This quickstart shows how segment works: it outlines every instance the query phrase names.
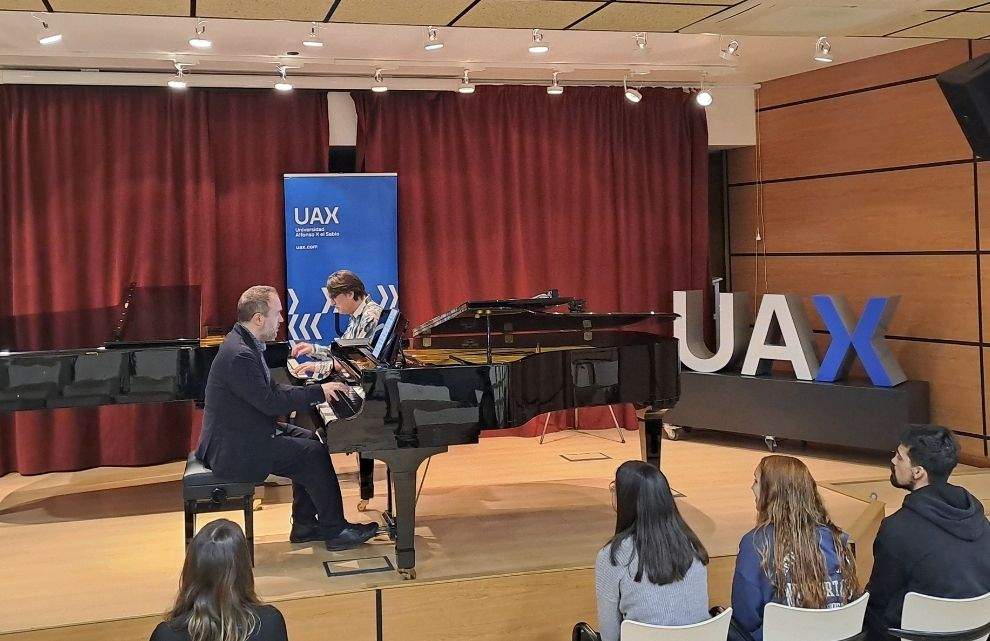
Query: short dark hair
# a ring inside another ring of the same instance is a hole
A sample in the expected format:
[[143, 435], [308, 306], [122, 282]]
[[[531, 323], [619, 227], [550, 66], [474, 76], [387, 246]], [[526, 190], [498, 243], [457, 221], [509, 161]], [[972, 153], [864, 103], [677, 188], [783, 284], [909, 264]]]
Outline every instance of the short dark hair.
[[926, 470], [931, 481], [940, 482], [946, 481], [958, 462], [958, 445], [952, 432], [948, 428], [936, 425], [924, 424], [910, 425], [902, 434], [899, 442], [906, 447], [910, 461], [913, 465], [922, 467]]
[[344, 293], [352, 292], [355, 298], [362, 298], [368, 295], [363, 282], [353, 271], [343, 269], [334, 272], [328, 278], [326, 284], [327, 290], [331, 298]]
[[263, 285], [257, 285], [251, 287], [242, 293], [238, 301], [237, 308], [237, 321], [243, 323], [250, 321], [257, 312], [264, 316], [268, 314], [270, 307], [270, 297], [277, 293], [274, 287]]

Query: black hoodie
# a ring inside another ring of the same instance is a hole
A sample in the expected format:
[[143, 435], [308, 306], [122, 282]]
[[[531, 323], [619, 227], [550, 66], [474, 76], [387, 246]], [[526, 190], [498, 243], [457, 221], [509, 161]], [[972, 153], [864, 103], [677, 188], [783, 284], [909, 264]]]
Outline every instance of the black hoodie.
[[888, 627], [899, 627], [904, 597], [909, 592], [948, 598], [970, 598], [990, 592], [990, 523], [979, 500], [963, 488], [946, 483], [938, 483], [916, 490], [905, 497], [902, 508], [883, 520], [874, 544], [874, 565], [868, 588], [870, 596], [866, 618], [871, 641], [891, 638], [883, 631]]

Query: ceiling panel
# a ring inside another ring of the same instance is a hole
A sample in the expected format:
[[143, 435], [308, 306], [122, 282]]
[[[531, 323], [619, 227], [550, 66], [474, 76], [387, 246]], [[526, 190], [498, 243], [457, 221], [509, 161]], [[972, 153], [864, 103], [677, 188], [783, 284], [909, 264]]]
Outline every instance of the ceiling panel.
[[132, 0], [49, 0], [53, 10], [57, 12], [68, 12], [131, 15], [190, 16], [190, 0], [143, 0], [139, 3]]
[[902, 31], [898, 32], [896, 36], [907, 37], [944, 38], [981, 38], [990, 34], [990, 13], [965, 12], [953, 14], [938, 20]]
[[304, 21], [323, 21], [333, 0], [197, 0], [196, 13], [199, 17], [295, 20]]
[[851, 30], [848, 35], [861, 36], [882, 36], [910, 28], [935, 19], [951, 15], [952, 11], [924, 11], [922, 12], [910, 12], [894, 16], [890, 18], [873, 22]]
[[551, 2], [544, 0], [482, 0], [456, 22], [456, 26], [518, 28], [563, 29], [606, 3], [601, 1], [594, 2], [562, 0]]
[[392, 24], [401, 25], [446, 25], [472, 3], [468, 0], [342, 0], [330, 19], [334, 22]]
[[0, 10], [29, 11], [46, 11], [43, 2], [40, 0], [0, 0]]
[[725, 6], [673, 4], [651, 4], [636, 2], [614, 2], [571, 28], [576, 29], [626, 31], [674, 32], [690, 24], [723, 10]]

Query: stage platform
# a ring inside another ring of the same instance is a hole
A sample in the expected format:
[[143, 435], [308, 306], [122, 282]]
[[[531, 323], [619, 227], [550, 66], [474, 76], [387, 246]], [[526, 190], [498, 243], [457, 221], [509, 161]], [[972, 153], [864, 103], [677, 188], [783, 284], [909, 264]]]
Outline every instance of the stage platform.
[[[625, 445], [613, 440], [617, 432], [605, 429], [591, 436], [573, 432], [554, 433], [543, 446], [536, 439], [490, 438], [475, 446], [458, 446], [432, 460], [418, 504], [417, 580], [404, 582], [394, 571], [362, 572], [384, 564], [394, 548], [385, 540], [345, 553], [330, 553], [318, 546], [288, 544], [290, 487], [267, 488], [264, 507], [255, 514], [258, 592], [284, 612], [292, 641], [327, 639], [407, 641], [456, 639], [565, 641], [575, 620], [595, 621], [593, 565], [596, 552], [612, 533], [614, 518], [608, 487], [618, 464], [639, 455], [637, 434], [627, 430]], [[0, 561], [3, 604], [0, 608], [0, 641], [146, 639], [174, 597], [184, 552], [179, 479], [182, 463], [145, 468], [112, 468], [30, 477], [0, 477]], [[755, 510], [751, 488], [753, 467], [767, 453], [760, 441], [707, 433], [684, 440], [664, 442], [662, 466], [673, 486], [685, 496], [677, 500], [683, 514], [712, 554], [709, 576], [712, 603], [727, 603], [738, 540], [754, 524]], [[883, 488], [889, 471], [884, 457], [791, 449], [785, 445], [780, 452], [799, 455], [811, 467], [834, 519], [857, 538], [863, 570], [868, 572], [873, 535], [883, 513], [883, 503], [869, 501], [870, 488]], [[350, 520], [359, 520], [354, 456], [335, 456]], [[384, 507], [384, 495], [372, 501], [371, 508]], [[239, 521], [239, 513], [222, 514]], [[853, 478], [859, 485], [841, 485]]]

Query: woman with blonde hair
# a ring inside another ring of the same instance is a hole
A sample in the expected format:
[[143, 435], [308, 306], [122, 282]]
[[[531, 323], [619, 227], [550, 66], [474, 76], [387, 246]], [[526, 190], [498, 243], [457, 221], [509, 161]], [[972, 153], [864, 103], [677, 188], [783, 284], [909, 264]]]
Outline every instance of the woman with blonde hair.
[[245, 536], [237, 524], [226, 519], [219, 519], [204, 526], [190, 543], [182, 572], [179, 591], [173, 608], [153, 632], [150, 641], [287, 641], [285, 622], [280, 612], [272, 606], [262, 604], [255, 592], [251, 560]]
[[741, 539], [732, 588], [733, 637], [762, 641], [763, 611], [766, 603], [775, 602], [794, 607], [820, 609], [840, 607], [859, 597], [860, 589], [849, 539], [830, 519], [813, 478], [803, 462], [794, 457], [775, 455], [763, 458], [755, 470], [753, 487], [758, 515], [756, 526]]

